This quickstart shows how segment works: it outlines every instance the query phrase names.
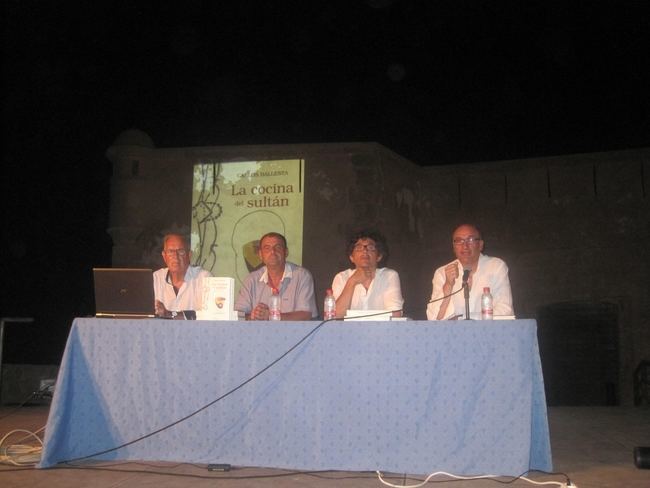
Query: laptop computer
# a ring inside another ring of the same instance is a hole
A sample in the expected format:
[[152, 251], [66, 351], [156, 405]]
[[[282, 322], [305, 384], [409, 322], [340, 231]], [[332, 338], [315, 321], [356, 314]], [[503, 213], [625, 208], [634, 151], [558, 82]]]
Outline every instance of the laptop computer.
[[155, 318], [153, 282], [153, 273], [152, 269], [127, 268], [93, 268], [94, 289], [95, 295], [96, 317], [113, 318]]

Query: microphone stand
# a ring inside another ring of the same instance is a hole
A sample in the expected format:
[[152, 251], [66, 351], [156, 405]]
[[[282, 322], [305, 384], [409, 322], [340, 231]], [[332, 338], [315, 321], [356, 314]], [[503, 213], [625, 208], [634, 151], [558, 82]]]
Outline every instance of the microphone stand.
[[465, 309], [466, 315], [465, 320], [472, 320], [470, 317], [469, 295], [469, 286], [466, 280], [462, 285], [464, 290]]

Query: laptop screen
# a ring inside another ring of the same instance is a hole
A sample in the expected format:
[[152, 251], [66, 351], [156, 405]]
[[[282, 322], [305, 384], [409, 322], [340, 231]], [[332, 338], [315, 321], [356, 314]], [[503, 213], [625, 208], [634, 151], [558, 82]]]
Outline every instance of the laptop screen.
[[126, 268], [93, 268], [96, 313], [96, 317], [125, 318], [146, 318], [155, 316], [153, 282], [153, 273], [151, 269]]

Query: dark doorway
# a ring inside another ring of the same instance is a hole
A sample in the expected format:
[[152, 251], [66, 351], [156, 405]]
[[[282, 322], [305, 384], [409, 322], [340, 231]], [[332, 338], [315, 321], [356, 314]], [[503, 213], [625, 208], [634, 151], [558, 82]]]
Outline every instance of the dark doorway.
[[618, 306], [610, 303], [571, 302], [546, 305], [538, 309], [538, 334], [547, 401], [549, 406], [608, 405], [618, 405]]

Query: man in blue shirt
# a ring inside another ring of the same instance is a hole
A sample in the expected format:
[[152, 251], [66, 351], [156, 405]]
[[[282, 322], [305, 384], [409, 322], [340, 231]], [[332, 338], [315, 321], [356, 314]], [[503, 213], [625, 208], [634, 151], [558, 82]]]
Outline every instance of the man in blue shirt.
[[288, 248], [285, 236], [271, 231], [260, 238], [258, 254], [264, 266], [248, 275], [244, 281], [235, 303], [235, 310], [245, 313], [247, 320], [269, 320], [269, 302], [274, 290], [280, 295], [282, 320], [309, 320], [317, 316], [318, 312], [315, 301], [313, 279], [311, 273], [304, 268], [286, 260], [288, 253]]

